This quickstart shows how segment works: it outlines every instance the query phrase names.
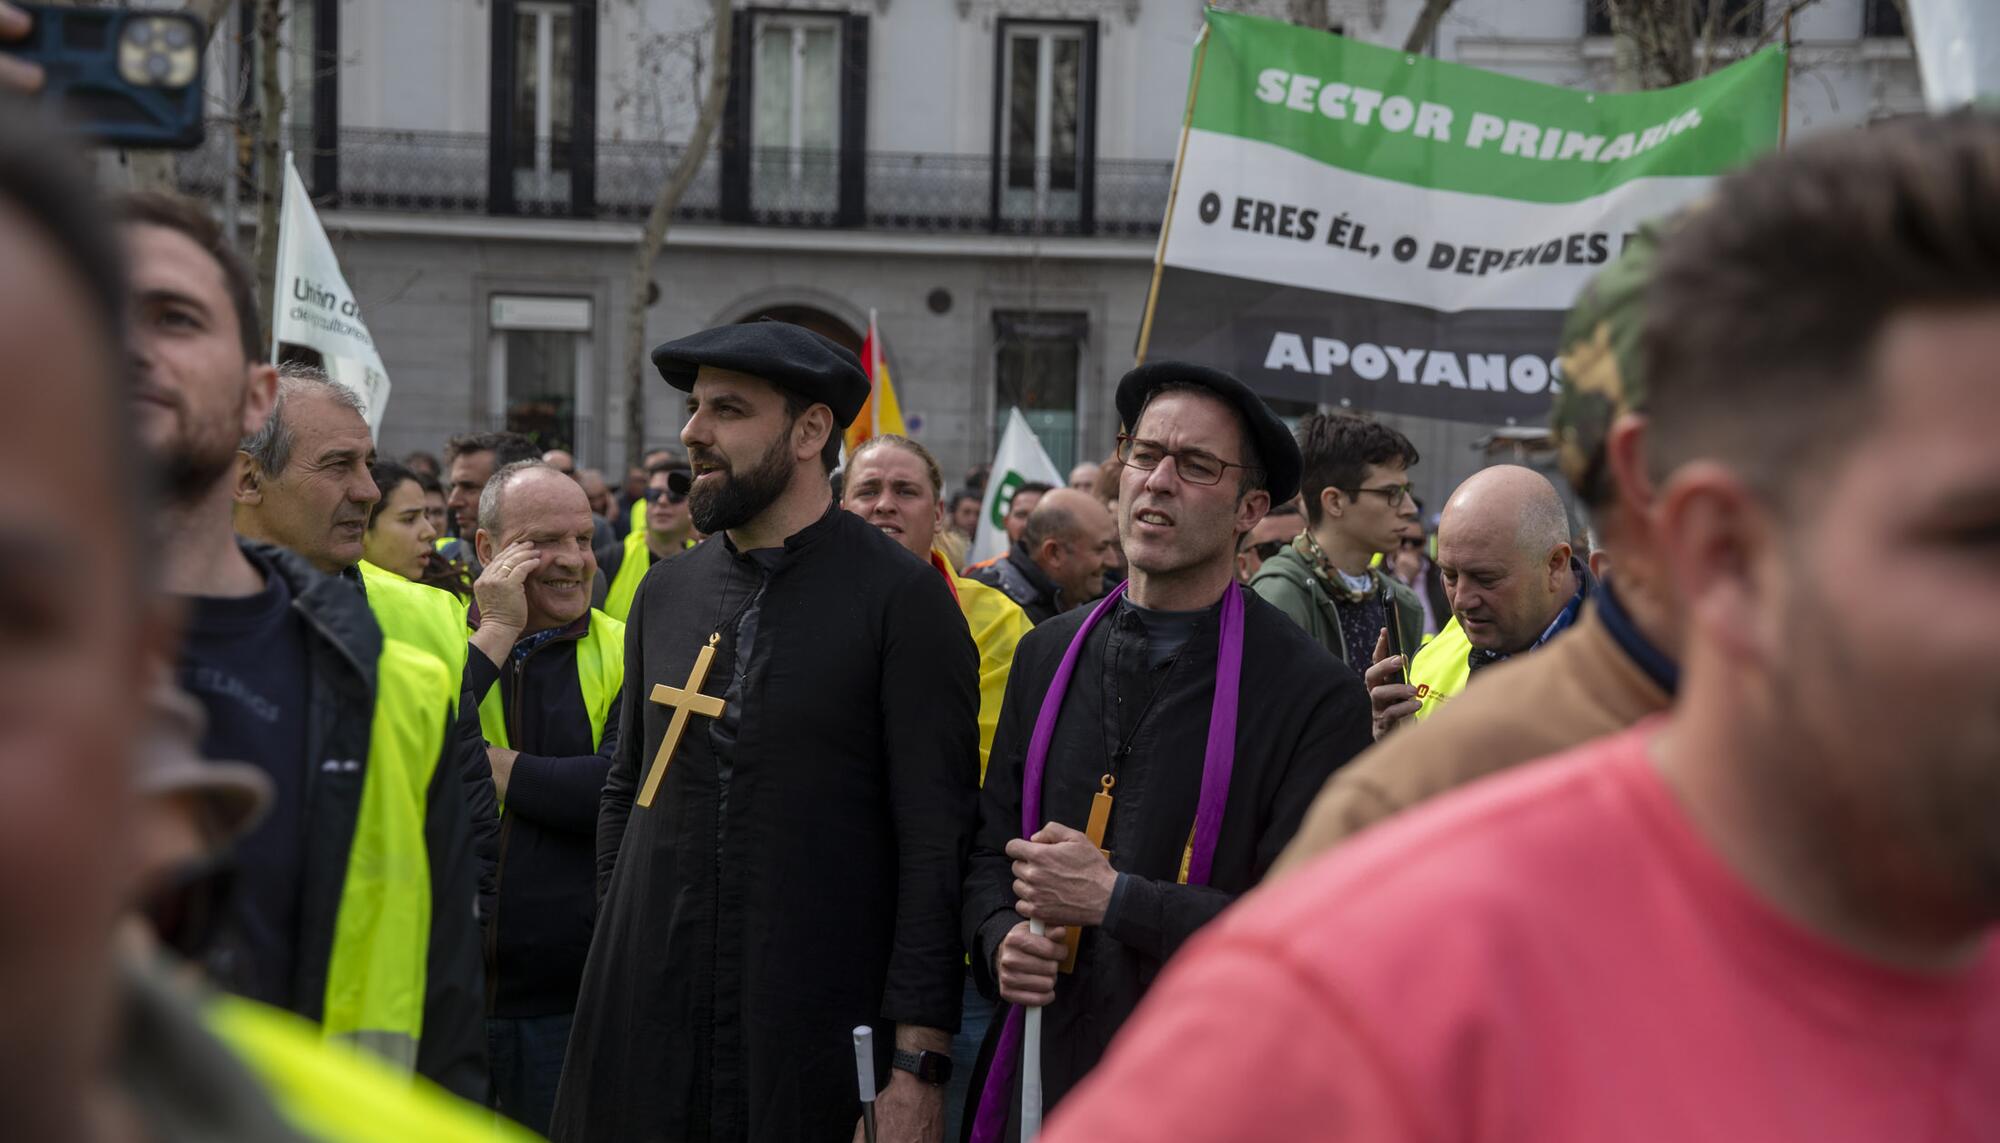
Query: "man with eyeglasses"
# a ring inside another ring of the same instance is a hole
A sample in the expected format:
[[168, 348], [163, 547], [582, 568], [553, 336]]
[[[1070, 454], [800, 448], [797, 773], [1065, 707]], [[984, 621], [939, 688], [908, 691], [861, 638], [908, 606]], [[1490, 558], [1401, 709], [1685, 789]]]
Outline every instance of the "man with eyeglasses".
[[1379, 567], [1377, 558], [1396, 551], [1402, 530], [1417, 516], [1407, 472], [1418, 463], [1418, 452], [1405, 436], [1392, 428], [1348, 412], [1309, 415], [1298, 426], [1297, 439], [1303, 461], [1300, 496], [1307, 526], [1289, 544], [1267, 559], [1250, 582], [1250, 589], [1287, 615], [1328, 651], [1359, 673], [1374, 661], [1378, 637], [1389, 630], [1392, 646], [1405, 654], [1415, 654], [1423, 633], [1422, 606], [1413, 593]]
[[1128, 373], [1115, 394], [1121, 421], [1118, 525], [1129, 567], [1129, 578], [1102, 603], [1052, 617], [1020, 640], [991, 753], [964, 897], [964, 934], [981, 992], [1017, 1006], [988, 1031], [990, 1068], [974, 1081], [974, 1140], [1006, 1139], [1016, 1127], [1025, 1007], [1042, 1007], [1042, 1079], [1045, 1104], [1052, 1107], [1096, 1062], [1173, 952], [1259, 879], [1291, 836], [1321, 783], [1368, 743], [1366, 701], [1358, 675], [1342, 669], [1294, 624], [1236, 582], [1238, 539], [1260, 523], [1273, 499], [1291, 499], [1299, 477], [1298, 447], [1284, 425], [1240, 380], [1210, 368], [1160, 361]]
[[697, 542], [685, 490], [675, 490], [671, 477], [677, 473], [687, 475], [691, 471], [687, 461], [670, 452], [655, 460], [649, 469], [643, 527], [632, 530], [622, 547], [598, 555], [603, 579], [608, 585], [601, 609], [622, 623], [626, 618], [641, 580], [654, 563], [693, 547]]

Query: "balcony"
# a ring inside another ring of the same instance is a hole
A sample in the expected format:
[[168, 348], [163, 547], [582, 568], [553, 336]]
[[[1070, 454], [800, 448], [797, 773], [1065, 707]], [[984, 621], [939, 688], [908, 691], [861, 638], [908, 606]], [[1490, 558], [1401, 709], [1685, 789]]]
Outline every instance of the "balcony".
[[[675, 211], [677, 222], [733, 222], [784, 228], [838, 228], [917, 233], [1156, 237], [1165, 209], [1173, 164], [1155, 160], [1100, 160], [1087, 170], [1014, 165], [998, 171], [992, 156], [872, 151], [849, 163], [836, 153], [757, 150], [735, 165], [736, 179], [725, 179], [722, 156], [712, 149]], [[435, 214], [643, 221], [683, 148], [675, 145], [601, 142], [570, 169], [498, 171], [488, 135], [343, 127], [336, 147], [315, 149], [311, 136], [301, 131], [292, 142], [297, 165], [316, 199], [343, 209]], [[182, 156], [178, 179], [184, 192], [219, 198], [233, 129], [217, 122], [203, 147]], [[497, 183], [508, 193], [495, 196], [496, 175], [512, 176]]]

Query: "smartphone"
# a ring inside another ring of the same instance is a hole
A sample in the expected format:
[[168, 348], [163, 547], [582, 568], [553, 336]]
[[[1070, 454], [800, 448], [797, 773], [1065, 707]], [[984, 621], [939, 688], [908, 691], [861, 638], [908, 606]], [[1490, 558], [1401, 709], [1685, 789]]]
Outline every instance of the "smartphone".
[[1401, 614], [1394, 594], [1389, 594], [1385, 601], [1392, 653], [1401, 657], [1400, 677], [1403, 684], [1410, 685], [1410, 655], [1405, 653]]
[[203, 59], [208, 30], [199, 17], [184, 12], [101, 8], [67, 8], [25, 4], [32, 23], [26, 40], [0, 44], [0, 50], [39, 65], [45, 73], [44, 85], [36, 99], [65, 130], [82, 134], [101, 145], [133, 149], [190, 149], [203, 142]]

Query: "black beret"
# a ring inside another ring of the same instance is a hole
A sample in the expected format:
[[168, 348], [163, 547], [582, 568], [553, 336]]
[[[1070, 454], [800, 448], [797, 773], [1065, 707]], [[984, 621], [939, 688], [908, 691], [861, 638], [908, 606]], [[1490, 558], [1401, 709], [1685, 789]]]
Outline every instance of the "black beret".
[[795, 324], [768, 319], [709, 328], [653, 348], [650, 358], [665, 381], [676, 389], [691, 392], [700, 367], [709, 366], [757, 376], [812, 402], [827, 404], [843, 430], [853, 422], [870, 394], [870, 383], [855, 354], [827, 338]]
[[1224, 371], [1192, 363], [1167, 360], [1148, 363], [1126, 373], [1116, 391], [1116, 406], [1127, 433], [1135, 430], [1144, 405], [1155, 391], [1166, 385], [1184, 385], [1208, 391], [1238, 412], [1264, 471], [1264, 484], [1274, 505], [1290, 500], [1297, 492], [1302, 470], [1301, 451], [1291, 431], [1245, 383]]

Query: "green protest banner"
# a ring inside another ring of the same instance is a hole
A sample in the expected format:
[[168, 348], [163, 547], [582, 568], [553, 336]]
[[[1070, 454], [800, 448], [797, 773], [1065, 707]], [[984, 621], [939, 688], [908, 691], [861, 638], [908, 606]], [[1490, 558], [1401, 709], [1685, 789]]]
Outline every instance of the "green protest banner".
[[1649, 92], [1603, 94], [1550, 86], [1391, 50], [1269, 20], [1211, 10], [1192, 70], [1193, 97], [1140, 353], [1200, 361], [1229, 369], [1269, 396], [1495, 424], [1542, 418], [1559, 377], [1553, 357], [1561, 315], [1584, 283], [1641, 223], [1696, 201], [1711, 181], [1777, 142], [1786, 65], [1781, 48], [1767, 49], [1694, 83]]

